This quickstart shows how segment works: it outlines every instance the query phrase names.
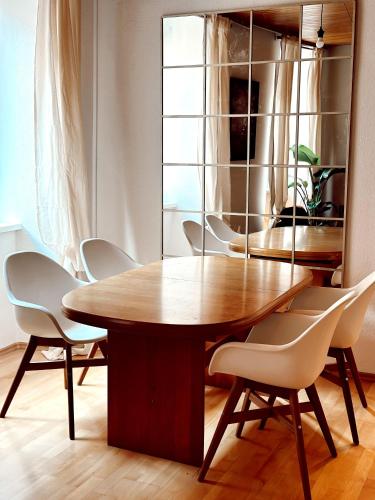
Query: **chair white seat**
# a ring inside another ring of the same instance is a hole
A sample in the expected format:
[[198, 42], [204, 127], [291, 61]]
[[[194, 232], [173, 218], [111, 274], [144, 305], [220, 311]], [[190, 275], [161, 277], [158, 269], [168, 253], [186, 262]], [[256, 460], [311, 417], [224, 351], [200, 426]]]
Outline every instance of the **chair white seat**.
[[67, 338], [69, 338], [70, 343], [75, 344], [98, 342], [107, 339], [107, 330], [96, 327], [80, 324], [75, 324], [64, 331]]

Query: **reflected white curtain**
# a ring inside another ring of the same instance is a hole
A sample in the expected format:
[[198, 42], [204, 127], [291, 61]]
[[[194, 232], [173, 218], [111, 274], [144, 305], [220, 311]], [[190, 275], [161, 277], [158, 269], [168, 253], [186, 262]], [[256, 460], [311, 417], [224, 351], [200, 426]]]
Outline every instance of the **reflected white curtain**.
[[[290, 113], [292, 96], [294, 66], [294, 62], [286, 62], [275, 65], [277, 73], [274, 109], [275, 113]], [[279, 116], [274, 117], [273, 132], [273, 164], [288, 164], [290, 146], [295, 143], [295, 137], [290, 137], [289, 122], [289, 116]], [[279, 214], [285, 206], [288, 199], [288, 168], [270, 168], [269, 173], [270, 209], [271, 213]], [[287, 37], [283, 37], [281, 41], [281, 60], [294, 60], [298, 58], [299, 50], [299, 45], [296, 39]]]
[[83, 148], [80, 88], [80, 0], [39, 0], [38, 9], [35, 58], [35, 144], [38, 224], [42, 240], [57, 254], [61, 263], [71, 270], [78, 272], [82, 270], [79, 255], [79, 245], [81, 240], [89, 236], [88, 203], [88, 177]]
[[[206, 162], [214, 164], [230, 164], [230, 118], [207, 118], [206, 132]], [[208, 68], [207, 77], [207, 115], [229, 114], [229, 87], [230, 83], [229, 68], [225, 66]], [[206, 168], [206, 210], [213, 211], [221, 211], [230, 209], [231, 201], [231, 190], [230, 173], [228, 168]], [[212, 15], [207, 18], [207, 64], [228, 63], [228, 52], [230, 25], [230, 20], [218, 15]]]
[[[307, 110], [310, 112], [321, 112], [321, 88], [322, 66], [322, 49], [314, 49], [313, 54], [314, 60], [310, 62], [308, 73], [307, 90]], [[309, 146], [317, 155], [321, 156], [321, 115], [309, 116]]]

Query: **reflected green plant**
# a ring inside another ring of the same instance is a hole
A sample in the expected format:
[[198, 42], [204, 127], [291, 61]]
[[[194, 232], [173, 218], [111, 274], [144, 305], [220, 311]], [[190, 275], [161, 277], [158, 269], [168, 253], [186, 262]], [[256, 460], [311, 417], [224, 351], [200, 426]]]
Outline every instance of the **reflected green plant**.
[[[302, 144], [297, 147], [294, 145], [290, 147], [294, 157], [296, 160], [296, 152], [298, 163], [303, 162], [310, 165], [309, 172], [311, 183], [310, 188], [308, 181], [304, 180], [299, 177], [288, 184], [288, 188], [295, 187], [304, 205], [306, 211], [310, 217], [317, 217], [321, 216], [328, 210], [332, 208], [337, 208], [335, 204], [329, 201], [323, 201], [324, 195], [328, 180], [335, 174], [344, 172], [344, 168], [319, 168], [320, 164], [320, 156], [315, 153], [308, 147]], [[311, 222], [319, 223], [319, 221], [313, 221]]]

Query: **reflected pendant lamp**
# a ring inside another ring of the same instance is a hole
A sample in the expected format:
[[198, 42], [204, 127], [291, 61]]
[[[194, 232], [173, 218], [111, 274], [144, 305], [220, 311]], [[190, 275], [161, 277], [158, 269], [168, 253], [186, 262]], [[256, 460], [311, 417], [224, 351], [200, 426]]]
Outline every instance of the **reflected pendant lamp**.
[[317, 30], [317, 35], [318, 37], [316, 42], [316, 46], [318, 49], [322, 49], [324, 46], [324, 31], [322, 26], [323, 14], [323, 3], [321, 6], [321, 18], [320, 27], [318, 31]]

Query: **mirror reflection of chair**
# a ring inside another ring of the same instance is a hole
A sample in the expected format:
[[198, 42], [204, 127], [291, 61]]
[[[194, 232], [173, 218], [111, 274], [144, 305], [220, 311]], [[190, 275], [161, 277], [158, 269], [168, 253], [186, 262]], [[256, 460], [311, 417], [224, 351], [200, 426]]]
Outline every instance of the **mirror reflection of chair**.
[[343, 268], [342, 264], [340, 264], [333, 273], [331, 279], [331, 286], [334, 287], [340, 287], [342, 284], [342, 274]]
[[[98, 238], [90, 238], [81, 242], [80, 248], [81, 258], [86, 275], [90, 282], [94, 282], [129, 270], [138, 268], [143, 266], [134, 260], [121, 249], [112, 243], [106, 240]], [[88, 355], [88, 359], [94, 358], [98, 349], [98, 344], [94, 342]], [[78, 385], [82, 385], [89, 367], [84, 367], [78, 381]]]
[[[264, 344], [263, 335], [269, 331], [267, 324], [262, 322], [255, 326], [249, 336], [247, 342], [230, 342], [217, 349], [212, 358], [209, 369], [210, 375], [217, 372], [235, 375], [235, 380], [200, 471], [198, 479], [202, 481], [205, 477], [228, 424], [245, 422], [270, 417], [292, 415], [292, 424], [295, 436], [301, 477], [305, 499], [311, 499], [311, 496], [300, 413], [314, 411], [332, 456], [336, 457], [336, 451], [315, 386], [315, 381], [323, 369], [327, 352], [337, 324], [346, 304], [353, 296], [349, 293], [334, 304], [326, 311], [318, 316], [306, 316], [294, 314], [274, 314], [270, 333], [280, 336], [281, 342], [277, 345]], [[244, 389], [254, 401], [259, 403], [260, 409], [250, 410], [250, 400], [246, 399], [241, 411], [234, 411]], [[290, 404], [272, 407], [258, 392], [269, 394], [271, 398], [281, 397], [288, 400]], [[305, 389], [310, 403], [299, 403], [298, 391]], [[262, 344], [257, 343], [258, 331]]]
[[212, 215], [206, 215], [206, 221], [209, 228], [214, 235], [220, 240], [226, 243], [228, 243], [232, 240], [240, 236], [240, 234], [231, 229], [222, 219], [216, 216], [211, 214]]
[[[182, 222], [182, 224], [184, 233], [188, 241], [192, 251], [193, 255], [197, 256], [202, 255], [202, 228], [201, 224], [191, 220], [186, 220]], [[205, 228], [205, 255], [227, 255], [229, 251], [227, 244], [222, 241], [218, 239], [211, 233]]]
[[367, 407], [367, 402], [358, 371], [352, 349], [359, 338], [368, 306], [375, 289], [375, 272], [373, 272], [353, 287], [347, 288], [309, 287], [296, 296], [290, 307], [291, 312], [310, 314], [319, 312], [326, 309], [338, 299], [349, 292], [354, 292], [354, 299], [347, 305], [334, 334], [328, 354], [336, 359], [338, 371], [338, 377], [333, 373], [326, 370], [321, 375], [342, 388], [354, 444], [359, 444], [358, 435], [347, 373], [347, 369], [350, 370], [363, 407]]
[[[62, 297], [68, 292], [84, 284], [72, 276], [60, 265], [48, 257], [37, 252], [19, 252], [10, 255], [6, 258], [4, 266], [6, 287], [9, 300], [15, 308], [16, 319], [19, 326], [26, 334], [30, 335], [30, 339], [15, 377], [0, 413], [0, 417], [4, 418], [24, 375], [25, 371], [64, 368], [65, 372], [68, 397], [69, 431], [70, 439], [75, 439], [73, 391], [73, 381], [72, 368], [87, 366], [102, 366], [107, 364], [106, 331], [102, 329], [72, 322], [64, 316], [61, 310]], [[97, 342], [105, 358], [98, 359], [72, 360], [72, 345]], [[66, 355], [64, 361], [31, 362], [37, 346], [51, 346], [64, 348]]]

